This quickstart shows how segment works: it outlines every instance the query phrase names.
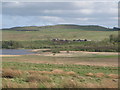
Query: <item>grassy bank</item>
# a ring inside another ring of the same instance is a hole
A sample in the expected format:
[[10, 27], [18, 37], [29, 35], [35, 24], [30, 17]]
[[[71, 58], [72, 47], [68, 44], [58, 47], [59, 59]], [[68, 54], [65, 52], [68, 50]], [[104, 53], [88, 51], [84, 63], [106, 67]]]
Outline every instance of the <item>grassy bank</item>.
[[[114, 67], [106, 67], [92, 66], [86, 65], [88, 66], [80, 65], [62, 65], [56, 64], [58, 65], [52, 64], [39, 64], [27, 63], [7, 62], [3, 62], [3, 73], [2, 77], [3, 83], [3, 88], [18, 88], [22, 87], [29, 88], [103, 88], [101, 87], [105, 88], [110, 87], [108, 88], [113, 88], [117, 87], [117, 81], [115, 81], [113, 80], [118, 78], [117, 74], [118, 72], [118, 68]], [[105, 82], [107, 81], [108, 83]]]

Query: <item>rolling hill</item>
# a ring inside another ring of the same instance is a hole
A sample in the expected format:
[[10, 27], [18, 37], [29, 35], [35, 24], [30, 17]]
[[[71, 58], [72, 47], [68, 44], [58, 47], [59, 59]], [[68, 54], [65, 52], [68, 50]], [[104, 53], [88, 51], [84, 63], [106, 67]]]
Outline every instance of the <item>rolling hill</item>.
[[17, 27], [2, 29], [3, 30], [17, 30], [15, 31], [20, 30], [26, 30], [31, 31], [29, 30], [34, 31], [42, 30], [49, 29], [47, 30], [51, 29], [49, 30], [54, 29], [58, 30], [61, 29], [69, 29], [67, 30], [72, 29], [84, 30], [91, 31], [111, 31], [115, 29], [112, 29], [100, 26], [96, 25], [74, 25], [70, 24], [72, 25], [68, 24], [60, 24], [62, 25], [58, 25], [46, 26], [31, 26], [21, 27]]
[[9, 28], [5, 29], [2, 29], [2, 38], [3, 42], [5, 40], [10, 40], [23, 41], [40, 40], [46, 40], [50, 39], [49, 40], [54, 38], [67, 39], [71, 40], [76, 39], [86, 39], [90, 40], [99, 41], [109, 37], [109, 35], [114, 34], [112, 35], [116, 35], [118, 34], [118, 30], [108, 28], [100, 26], [92, 25], [84, 25], [86, 26], [78, 25], [72, 25], [68, 24], [66, 25], [62, 24], [64, 25], [60, 25], [46, 26], [34, 26], [18, 27]]

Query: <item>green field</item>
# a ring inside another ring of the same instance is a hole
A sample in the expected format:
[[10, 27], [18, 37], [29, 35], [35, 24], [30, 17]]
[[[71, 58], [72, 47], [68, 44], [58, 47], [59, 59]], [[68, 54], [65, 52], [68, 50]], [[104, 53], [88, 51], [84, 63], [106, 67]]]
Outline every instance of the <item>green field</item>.
[[[118, 69], [114, 70], [116, 68], [104, 67], [94, 67], [88, 66], [70, 65], [60, 65], [42, 64], [34, 64], [16, 63], [14, 62], [10, 63], [9, 61], [9, 65], [8, 63], [4, 63], [4, 66], [10, 66], [8, 67], [15, 65], [14, 68], [20, 68], [21, 66], [24, 67], [24, 70], [18, 69], [20, 70], [14, 69], [4, 69], [4, 73], [8, 73], [9, 70], [10, 71], [9, 74], [10, 75], [4, 74], [2, 81], [3, 79], [3, 87], [6, 88], [42, 88], [109, 88], [115, 88], [117, 87], [117, 83], [113, 81], [111, 77], [108, 76], [111, 74], [116, 76], [117, 70]], [[100, 71], [101, 71], [104, 76], [100, 77], [97, 75], [101, 74]], [[91, 73], [95, 75], [96, 76], [89, 76], [89, 73]], [[9, 76], [10, 78], [10, 76], [12, 77], [11, 79], [7, 78], [5, 78]], [[30, 69], [27, 68], [30, 67]], [[41, 70], [43, 71], [38, 71]], [[14, 74], [16, 75], [11, 75]], [[106, 83], [107, 81], [107, 85]], [[36, 69], [38, 70], [35, 70]], [[106, 73], [103, 73], [104, 72]]]
[[104, 39], [109, 37], [109, 35], [114, 34], [112, 35], [117, 35], [118, 33], [118, 31], [86, 31], [76, 30], [72, 29], [74, 30], [69, 31], [71, 30], [63, 31], [64, 30], [52, 31], [53, 30], [49, 31], [2, 31], [2, 40], [15, 40], [20, 41], [35, 40], [47, 40], [55, 38], [66, 39], [70, 40], [77, 39], [85, 39], [97, 41], [98, 40], [104, 40]]
[[[117, 55], [111, 55], [87, 54], [85, 55], [86, 57], [81, 53], [77, 53], [80, 55], [76, 56], [76, 54], [70, 55], [72, 57], [67, 57], [67, 55], [63, 56], [56, 56], [58, 55], [52, 56], [43, 56], [47, 54], [44, 53], [44, 55], [27, 55], [12, 57], [6, 56], [8, 57], [3, 57], [3, 73], [2, 77], [3, 83], [3, 88], [28, 88], [109, 88], [117, 88], [118, 78], [118, 67], [116, 67], [117, 65]], [[86, 65], [81, 65], [76, 63], [81, 63]], [[87, 63], [89, 64], [91, 65], [87, 65]], [[115, 65], [115, 66], [112, 65], [116, 64]], [[108, 83], [105, 82], [107, 81]]]
[[[36, 54], [28, 55], [1, 55], [2, 57], [2, 63], [3, 68], [2, 73], [2, 81], [3, 88], [118, 88], [118, 79], [120, 78], [118, 75], [118, 69], [119, 71], [118, 62], [118, 51], [119, 53], [118, 46], [119, 38], [117, 30], [107, 28], [99, 26], [90, 26], [68, 25], [56, 25], [54, 26], [44, 26], [38, 27], [34, 26], [28, 27], [18, 27], [6, 29], [2, 30], [2, 48], [5, 49], [34, 49], [30, 51], [32, 52], [36, 52]], [[50, 41], [55, 38], [71, 40], [78, 39], [85, 39], [90, 40], [92, 41], [82, 42], [76, 42], [72, 41], [68, 42]]]
[[[36, 40], [49, 40], [55, 38], [66, 39], [70, 40], [77, 39], [85, 39], [97, 41], [104, 40], [104, 39], [110, 37], [108, 36], [112, 34], [114, 35], [118, 35], [118, 31], [112, 29], [104, 28], [106, 27], [94, 26], [84, 26], [66, 25], [62, 26], [58, 25], [59, 26], [55, 25], [57, 26], [53, 26], [49, 27], [51, 26], [41, 27], [25, 27], [13, 28], [5, 30], [2, 31], [2, 38], [3, 42], [5, 40], [15, 40], [19, 41]], [[28, 31], [16, 31], [18, 30], [30, 30]], [[37, 31], [30, 31], [32, 30], [39, 30]]]

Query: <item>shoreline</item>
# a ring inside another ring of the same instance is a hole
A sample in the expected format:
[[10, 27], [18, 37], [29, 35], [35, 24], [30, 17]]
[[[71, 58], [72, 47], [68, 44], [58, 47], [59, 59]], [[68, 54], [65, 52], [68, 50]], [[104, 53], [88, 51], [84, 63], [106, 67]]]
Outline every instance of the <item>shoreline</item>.
[[0, 57], [10, 57], [19, 56], [23, 56], [21, 55], [0, 55]]

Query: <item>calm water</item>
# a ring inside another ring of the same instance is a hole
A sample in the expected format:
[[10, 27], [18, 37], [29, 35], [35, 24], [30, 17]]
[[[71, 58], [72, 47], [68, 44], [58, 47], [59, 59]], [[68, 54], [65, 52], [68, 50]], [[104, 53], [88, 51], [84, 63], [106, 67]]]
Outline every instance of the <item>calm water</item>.
[[22, 55], [35, 54], [35, 53], [30, 51], [33, 49], [0, 49], [0, 55]]

